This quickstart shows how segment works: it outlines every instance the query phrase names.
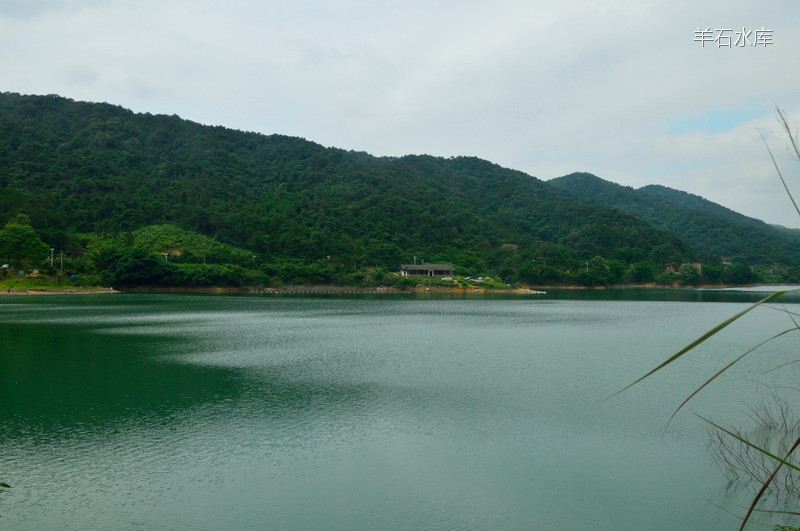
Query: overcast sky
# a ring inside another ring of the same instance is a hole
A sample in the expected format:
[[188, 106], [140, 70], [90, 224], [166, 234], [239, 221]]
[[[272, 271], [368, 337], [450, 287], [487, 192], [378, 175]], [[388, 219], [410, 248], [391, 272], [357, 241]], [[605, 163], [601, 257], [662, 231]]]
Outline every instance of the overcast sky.
[[[575, 171], [588, 171], [613, 181], [636, 187], [656, 183], [689, 191], [766, 221], [800, 228], [800, 221], [785, 196], [756, 130], [763, 128], [787, 174], [800, 193], [800, 164], [790, 162], [785, 140], [777, 130], [773, 104], [784, 106], [794, 122], [800, 122], [800, 6], [796, 0], [682, 1], [441, 1], [204, 1], [0, 0], [0, 90], [39, 94], [56, 93], [79, 100], [106, 101], [142, 112], [176, 114], [195, 121], [247, 130], [300, 136], [327, 145], [385, 155], [424, 153], [444, 156], [473, 155], [547, 179]], [[719, 48], [693, 42], [696, 28], [773, 31], [772, 46]]]

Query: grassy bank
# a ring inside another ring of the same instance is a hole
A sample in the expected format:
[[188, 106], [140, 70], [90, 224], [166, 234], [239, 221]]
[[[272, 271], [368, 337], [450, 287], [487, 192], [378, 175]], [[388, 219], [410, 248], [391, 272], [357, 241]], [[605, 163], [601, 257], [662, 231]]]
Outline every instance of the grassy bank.
[[65, 282], [61, 282], [43, 277], [44, 278], [8, 278], [0, 280], [0, 295], [24, 295], [47, 294], [75, 294], [84, 293], [88, 294], [97, 293], [115, 293], [114, 289], [96, 286], [77, 286], [73, 284]]

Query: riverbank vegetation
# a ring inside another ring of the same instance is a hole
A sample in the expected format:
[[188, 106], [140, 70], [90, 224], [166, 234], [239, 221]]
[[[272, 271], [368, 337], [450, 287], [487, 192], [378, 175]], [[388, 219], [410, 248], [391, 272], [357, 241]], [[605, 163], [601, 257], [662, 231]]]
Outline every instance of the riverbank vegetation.
[[382, 267], [368, 267], [352, 270], [336, 259], [309, 261], [298, 259], [265, 260], [247, 250], [218, 242], [209, 237], [183, 230], [173, 225], [152, 226], [110, 236], [88, 234], [76, 235], [70, 254], [50, 250], [21, 214], [0, 230], [0, 261], [4, 261], [0, 284], [3, 289], [22, 289], [46, 286], [60, 287], [81, 286], [239, 286], [330, 285], [409, 287], [424, 286], [482, 287], [496, 289], [522, 285], [568, 285], [605, 286], [619, 284], [649, 284], [694, 286], [704, 284], [743, 284], [766, 279], [783, 282], [791, 278], [786, 272], [777, 277], [771, 268], [768, 276], [758, 274], [759, 270], [740, 264], [685, 264], [659, 272], [656, 265], [646, 261], [627, 265], [621, 261], [594, 257], [586, 262], [559, 266], [532, 263], [516, 270], [507, 259], [499, 270], [505, 275], [490, 275], [477, 269], [459, 268], [461, 274], [447, 280], [425, 277], [402, 277], [398, 272]]
[[598, 256], [583, 261], [569, 261], [568, 257], [550, 254], [524, 263], [514, 248], [498, 256], [499, 267], [487, 270], [456, 264], [458, 274], [451, 279], [423, 277], [402, 277], [396, 269], [379, 266], [353, 268], [333, 256], [311, 261], [300, 258], [264, 258], [252, 252], [170, 224], [161, 224], [109, 235], [90, 233], [72, 235], [68, 251], [52, 248], [42, 241], [25, 214], [17, 214], [0, 232], [0, 287], [21, 289], [25, 286], [146, 286], [227, 287], [301, 285], [380, 286], [407, 288], [418, 286], [480, 287], [494, 289], [520, 286], [565, 285], [575, 286], [654, 285], [667, 286], [743, 285], [755, 282], [769, 283], [796, 282], [800, 277], [797, 270], [784, 267], [752, 267], [745, 264], [716, 263], [704, 264], [697, 262], [661, 266], [649, 261], [627, 262]]

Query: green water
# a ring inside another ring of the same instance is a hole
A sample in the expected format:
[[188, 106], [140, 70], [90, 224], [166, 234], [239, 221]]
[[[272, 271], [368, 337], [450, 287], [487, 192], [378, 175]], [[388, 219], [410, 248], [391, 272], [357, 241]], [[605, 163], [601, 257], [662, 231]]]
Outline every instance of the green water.
[[[774, 329], [785, 328], [782, 314], [767, 310], [756, 312], [686, 361], [609, 402], [604, 399], [710, 326], [742, 308], [750, 295], [714, 295], [712, 303], [613, 297], [553, 294], [546, 298], [448, 300], [218, 297], [136, 295], [0, 299], [0, 478], [14, 487], [0, 495], [0, 529], [731, 529], [752, 493], [726, 493], [727, 480], [706, 451], [707, 430], [690, 414], [680, 415], [665, 436], [661, 432], [673, 407], [719, 365]], [[692, 408], [722, 422], [739, 423], [745, 407], [770, 393], [760, 382], [764, 369], [791, 358], [796, 339], [788, 335], [743, 364], [698, 399]]]

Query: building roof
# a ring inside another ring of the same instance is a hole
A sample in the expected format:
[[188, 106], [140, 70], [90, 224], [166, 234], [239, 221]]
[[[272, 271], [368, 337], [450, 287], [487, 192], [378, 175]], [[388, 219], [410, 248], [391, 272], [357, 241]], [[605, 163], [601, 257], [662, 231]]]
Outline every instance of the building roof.
[[423, 271], [432, 270], [453, 270], [453, 264], [437, 263], [427, 263], [425, 264], [401, 264], [401, 270], [425, 270]]

